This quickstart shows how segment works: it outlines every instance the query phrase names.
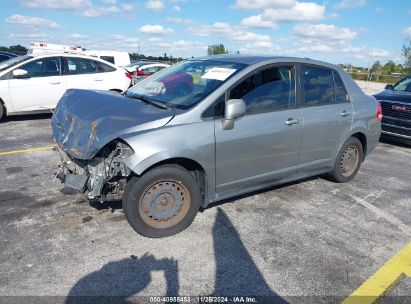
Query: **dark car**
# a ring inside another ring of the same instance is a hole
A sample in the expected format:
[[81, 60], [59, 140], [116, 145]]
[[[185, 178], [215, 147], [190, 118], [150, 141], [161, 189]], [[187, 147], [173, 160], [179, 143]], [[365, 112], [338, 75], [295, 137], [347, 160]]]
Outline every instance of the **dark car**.
[[373, 96], [381, 103], [383, 116], [382, 121], [382, 135], [389, 138], [411, 144], [411, 74], [401, 80], [396, 85], [387, 85], [384, 91]]
[[17, 55], [12, 53], [0, 51], [0, 62], [8, 60], [12, 58], [17, 57]]

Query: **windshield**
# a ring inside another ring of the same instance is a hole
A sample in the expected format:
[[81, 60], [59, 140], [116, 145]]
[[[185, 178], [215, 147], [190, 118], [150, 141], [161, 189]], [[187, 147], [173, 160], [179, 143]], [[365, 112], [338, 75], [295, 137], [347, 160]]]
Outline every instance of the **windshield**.
[[33, 58], [33, 56], [25, 55], [24, 56], [20, 56], [12, 58], [8, 60], [4, 61], [0, 63], [0, 71], [6, 70], [7, 69], [20, 63], [28, 60], [32, 58]]
[[402, 80], [394, 86], [394, 90], [396, 91], [405, 92], [410, 92], [411, 94], [411, 77], [409, 77]]
[[215, 90], [225, 81], [246, 66], [243, 64], [208, 61], [187, 61], [171, 67], [144, 80], [128, 90], [126, 95], [133, 97], [141, 96], [146, 99], [150, 99], [164, 104], [168, 107], [173, 107], [185, 110], [193, 107]]

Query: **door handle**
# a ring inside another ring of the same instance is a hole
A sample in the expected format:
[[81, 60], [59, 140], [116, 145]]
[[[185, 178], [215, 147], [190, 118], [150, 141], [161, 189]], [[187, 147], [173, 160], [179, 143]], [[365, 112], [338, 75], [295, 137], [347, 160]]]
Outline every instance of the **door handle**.
[[298, 124], [299, 122], [299, 120], [291, 118], [289, 118], [285, 123], [285, 125], [291, 126], [292, 125]]
[[103, 79], [101, 78], [95, 78], [94, 81], [103, 81]]
[[340, 114], [340, 116], [345, 117], [352, 115], [351, 114], [351, 113], [344, 110], [344, 112], [343, 110]]
[[61, 84], [61, 81], [55, 80], [57, 81], [51, 81], [48, 83], [53, 84]]

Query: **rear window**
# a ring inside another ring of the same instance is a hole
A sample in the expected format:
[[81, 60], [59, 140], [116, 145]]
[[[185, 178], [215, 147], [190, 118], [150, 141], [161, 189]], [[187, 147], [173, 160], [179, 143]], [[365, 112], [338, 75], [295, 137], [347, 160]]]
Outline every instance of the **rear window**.
[[114, 64], [115, 64], [115, 58], [112, 56], [100, 56], [101, 59], [111, 63]]
[[334, 71], [334, 75], [335, 93], [335, 99], [336, 103], [343, 103], [348, 101], [348, 97], [347, 92], [344, 85], [342, 80], [340, 76]]
[[96, 63], [98, 67], [98, 71], [101, 72], [112, 72], [117, 70], [113, 67], [104, 63], [98, 61], [94, 62]]

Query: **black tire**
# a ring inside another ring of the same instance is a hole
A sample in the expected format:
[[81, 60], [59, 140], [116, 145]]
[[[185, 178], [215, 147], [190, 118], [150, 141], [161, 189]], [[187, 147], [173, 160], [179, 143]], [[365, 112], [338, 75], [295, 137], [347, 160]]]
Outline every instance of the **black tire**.
[[350, 137], [342, 146], [338, 153], [333, 170], [326, 176], [331, 180], [338, 183], [345, 183], [353, 179], [357, 173], [360, 168], [363, 158], [363, 147], [361, 143], [358, 139], [354, 137]]
[[144, 236], [152, 238], [160, 238], [174, 235], [186, 229], [193, 221], [201, 205], [201, 197], [200, 188], [194, 177], [186, 170], [182, 167], [177, 165], [164, 165], [155, 168], [138, 177], [132, 177], [127, 184], [123, 197], [123, 209], [129, 223], [136, 232]]
[[0, 121], [2, 121], [6, 116], [6, 109], [2, 103], [0, 101]]

